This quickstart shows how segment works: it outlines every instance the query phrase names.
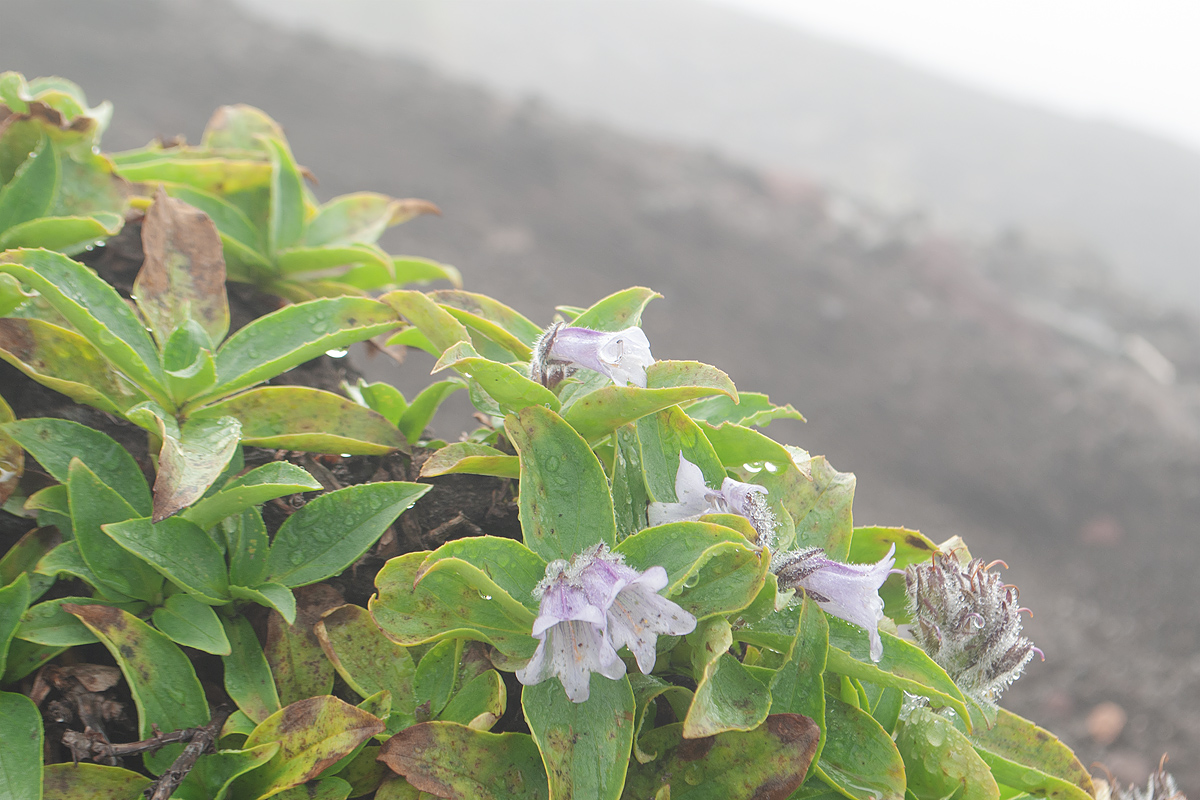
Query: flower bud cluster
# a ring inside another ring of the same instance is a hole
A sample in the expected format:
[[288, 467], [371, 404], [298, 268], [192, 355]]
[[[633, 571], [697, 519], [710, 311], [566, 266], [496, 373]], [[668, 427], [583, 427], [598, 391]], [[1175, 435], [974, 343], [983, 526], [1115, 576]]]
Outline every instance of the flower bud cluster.
[[1007, 584], [980, 559], [973, 560], [964, 567], [952, 553], [938, 553], [927, 563], [909, 566], [905, 573], [908, 609], [913, 622], [911, 632], [918, 643], [949, 675], [965, 693], [983, 703], [993, 704], [1005, 688], [1019, 677], [1024, 667], [1040, 650], [1021, 634], [1020, 609], [1017, 604], [1019, 593], [1015, 586]]

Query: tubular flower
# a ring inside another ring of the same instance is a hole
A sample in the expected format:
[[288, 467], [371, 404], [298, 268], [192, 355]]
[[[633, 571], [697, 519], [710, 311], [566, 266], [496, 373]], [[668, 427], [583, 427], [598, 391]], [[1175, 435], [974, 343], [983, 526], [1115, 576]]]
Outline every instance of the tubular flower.
[[556, 323], [546, 330], [535, 343], [530, 366], [530, 378], [543, 385], [552, 387], [581, 367], [604, 374], [620, 386], [631, 384], [646, 388], [646, 370], [654, 361], [647, 338], [640, 328], [632, 327], [616, 332], [606, 332], [577, 327], [566, 327], [564, 323]]
[[654, 566], [641, 573], [625, 565], [622, 556], [608, 552], [604, 544], [599, 544], [582, 555], [580, 577], [590, 602], [606, 609], [608, 632], [614, 648], [627, 646], [636, 659], [639, 670], [646, 675], [652, 671], [656, 660], [656, 641], [659, 634], [682, 635], [694, 631], [696, 624], [695, 617], [658, 593], [669, 583], [664, 567]]
[[681, 452], [675, 487], [678, 503], [651, 502], [647, 510], [649, 524], [653, 526], [677, 521], [694, 520], [706, 513], [733, 513], [747, 518], [758, 533], [757, 545], [770, 547], [774, 544], [777, 518], [766, 502], [767, 489], [757, 484], [745, 483], [726, 477], [720, 489], [709, 489], [699, 467], [685, 458]]
[[695, 630], [696, 618], [657, 593], [668, 584], [666, 571], [658, 565], [642, 573], [625, 565], [620, 555], [610, 553], [602, 542], [575, 557], [570, 563], [558, 559], [547, 566], [546, 576], [533, 593], [542, 600], [531, 634], [541, 641], [529, 663], [515, 674], [523, 685], [534, 685], [552, 676], [558, 677], [569, 699], [577, 703], [588, 700], [591, 671], [615, 680], [625, 674], [626, 667], [615, 651], [628, 645], [641, 671], [648, 674], [655, 664], [657, 636], [664, 634], [681, 635]]
[[1019, 677], [1024, 667], [1040, 650], [1022, 635], [1019, 612], [1016, 587], [1003, 583], [999, 575], [991, 572], [980, 558], [963, 567], [951, 553], [937, 553], [928, 563], [908, 566], [905, 576], [909, 612], [913, 622], [911, 630], [919, 645], [943, 668], [965, 693], [984, 703], [995, 703], [1003, 689]]
[[590, 673], [597, 672], [614, 681], [625, 675], [625, 664], [619, 657], [607, 635], [605, 609], [591, 602], [580, 581], [577, 573], [566, 560], [551, 561], [547, 568], [545, 578], [535, 587], [534, 595], [540, 598], [539, 613], [533, 624], [532, 635], [540, 641], [528, 665], [516, 671], [517, 679], [524, 685], [534, 685], [552, 676], [558, 677], [569, 699], [577, 703], [586, 701], [590, 693]]
[[780, 588], [803, 589], [826, 612], [867, 630], [870, 641], [870, 656], [873, 661], [880, 661], [883, 648], [877, 625], [883, 617], [883, 602], [878, 593], [895, 563], [894, 544], [885, 557], [874, 564], [847, 564], [826, 559], [823, 548], [810, 548], [782, 553], [774, 557], [771, 570], [776, 574]]

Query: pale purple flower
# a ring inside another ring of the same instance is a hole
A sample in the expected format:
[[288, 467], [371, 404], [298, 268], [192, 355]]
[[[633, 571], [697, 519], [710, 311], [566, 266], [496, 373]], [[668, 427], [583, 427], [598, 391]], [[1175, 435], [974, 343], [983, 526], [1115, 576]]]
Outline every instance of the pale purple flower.
[[746, 517], [758, 533], [757, 545], [770, 547], [774, 544], [777, 518], [766, 502], [767, 489], [761, 485], [745, 483], [726, 477], [720, 489], [709, 489], [699, 467], [680, 454], [675, 484], [677, 503], [651, 502], [647, 510], [649, 525], [654, 526], [677, 521], [694, 520], [707, 513], [731, 513]]
[[589, 599], [593, 604], [605, 608], [609, 635], [614, 648], [628, 647], [635, 657], [639, 670], [650, 675], [656, 660], [656, 640], [659, 635], [682, 635], [694, 631], [696, 624], [695, 617], [658, 593], [669, 583], [664, 567], [654, 566], [641, 573], [625, 565], [622, 556], [608, 552], [602, 543], [582, 554], [580, 576]]
[[564, 560], [555, 560], [548, 565], [545, 577], [533, 591], [540, 599], [539, 614], [533, 623], [532, 635], [540, 641], [532, 657], [526, 666], [516, 671], [517, 678], [523, 685], [534, 685], [552, 676], [559, 679], [569, 699], [577, 703], [586, 701], [590, 693], [590, 674], [595, 671], [614, 681], [624, 676], [626, 669], [608, 637], [605, 609], [591, 602], [575, 570]]
[[556, 323], [546, 330], [534, 345], [530, 367], [530, 378], [546, 386], [553, 386], [581, 367], [604, 374], [620, 387], [629, 384], [644, 388], [647, 384], [646, 370], [654, 361], [647, 338], [640, 328], [632, 327], [616, 332], [605, 332], [579, 327], [568, 327], [563, 323]]
[[885, 557], [874, 564], [847, 564], [825, 558], [823, 548], [810, 548], [782, 553], [773, 558], [772, 570], [776, 575], [781, 589], [802, 589], [826, 612], [867, 630], [870, 641], [870, 658], [876, 662], [881, 659], [883, 647], [877, 626], [883, 617], [883, 602], [878, 592], [895, 564], [894, 544]]

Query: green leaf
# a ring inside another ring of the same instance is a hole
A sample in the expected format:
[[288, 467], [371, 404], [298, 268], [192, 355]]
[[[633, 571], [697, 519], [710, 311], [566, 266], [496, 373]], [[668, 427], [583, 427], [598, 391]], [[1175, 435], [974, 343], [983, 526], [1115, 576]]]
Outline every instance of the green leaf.
[[288, 623], [277, 613], [268, 614], [266, 643], [264, 650], [282, 704], [287, 705], [305, 698], [328, 694], [333, 690], [335, 673], [334, 667], [326, 658], [312, 629], [313, 619], [303, 615], [294, 623]]
[[485, 295], [458, 290], [440, 290], [428, 293], [430, 298], [447, 309], [465, 325], [493, 340], [522, 360], [528, 360], [533, 345], [542, 332], [541, 328], [515, 310]]
[[395, 423], [408, 442], [415, 442], [420, 439], [424, 431], [431, 423], [441, 403], [453, 393], [466, 386], [458, 380], [437, 381], [423, 389], [403, 412]]
[[374, 716], [331, 696], [305, 698], [282, 709], [258, 725], [245, 742], [244, 748], [249, 749], [272, 742], [279, 742], [280, 749], [265, 766], [248, 773], [238, 780], [235, 786], [237, 797], [252, 800], [268, 797], [318, 777], [332, 764], [384, 729], [384, 723]]
[[446, 310], [440, 307], [424, 293], [408, 290], [395, 290], [384, 295], [379, 299], [390, 306], [422, 333], [433, 346], [433, 355], [439, 355], [459, 342], [470, 342], [471, 338], [467, 329]]
[[[595, 441], [621, 426], [680, 403], [721, 392], [736, 397], [736, 389], [724, 373], [696, 362], [660, 361], [647, 368], [648, 389], [634, 386], [606, 386], [581, 397], [564, 413], [564, 418], [586, 440]], [[685, 382], [677, 386], [676, 381]]]
[[155, 480], [153, 518], [155, 522], [161, 521], [201, 498], [223, 471], [236, 451], [241, 435], [241, 422], [234, 416], [217, 416], [213, 418], [191, 418], [184, 424], [177, 438], [164, 424], [159, 431], [163, 443], [159, 454], [158, 473]]
[[216, 150], [265, 150], [264, 137], [272, 137], [282, 140], [284, 136], [282, 128], [268, 115], [258, 108], [243, 104], [221, 106], [215, 111], [207, 124], [201, 140], [202, 146]]
[[781, 500], [795, 523], [797, 547], [822, 546], [830, 559], [845, 561], [853, 529], [851, 508], [855, 484], [854, 474], [837, 472], [822, 456], [811, 457], [797, 448], [788, 448], [751, 429], [727, 423], [716, 426], [699, 423], [723, 464], [742, 481], [751, 480], [768, 488], [771, 498]]
[[[138, 712], [140, 738], [153, 736], [153, 727], [167, 731], [204, 725], [209, 721], [208, 707], [202, 687], [187, 656], [164, 635], [127, 612], [101, 605], [63, 605], [64, 609], [78, 617], [102, 642], [120, 667], [134, 699]], [[172, 745], [144, 757], [147, 768], [158, 775], [169, 766], [181, 750], [181, 745]]]
[[357, 384], [354, 388], [343, 382], [343, 387], [351, 398], [382, 415], [393, 425], [397, 424], [401, 416], [408, 407], [408, 403], [401, 391], [390, 384], [382, 382], [368, 383], [360, 377]]
[[699, 467], [707, 485], [716, 488], [721, 486], [726, 474], [710, 443], [695, 423], [679, 408], [668, 408], [637, 421], [637, 426], [641, 463], [649, 500], [661, 502], [677, 502], [675, 486], [681, 455]]
[[43, 248], [71, 255], [78, 254], [99, 241], [114, 235], [120, 231], [125, 221], [120, 214], [98, 211], [90, 215], [44, 216], [18, 224], [0, 233], [0, 250], [24, 248]]
[[0, 233], [27, 221], [47, 215], [60, 186], [61, 170], [58, 154], [49, 138], [43, 133], [38, 144], [17, 169], [12, 179], [0, 189]]
[[966, 800], [999, 800], [1000, 792], [996, 781], [987, 765], [976, 753], [967, 737], [956, 728], [950, 720], [938, 715], [927, 708], [917, 706], [903, 713], [895, 735], [896, 745], [904, 760], [908, 791], [922, 800], [937, 800], [952, 796]]
[[355, 242], [374, 243], [388, 227], [404, 222], [421, 213], [438, 213], [436, 206], [426, 201], [410, 199], [398, 199], [372, 192], [360, 192], [338, 196], [322, 205], [306, 228], [303, 243], [311, 246], [351, 244]]
[[343, 488], [316, 498], [288, 517], [275, 536], [268, 558], [268, 580], [290, 587], [307, 585], [337, 574], [359, 558], [383, 533], [402, 512], [410, 507], [432, 487], [427, 484], [400, 482], [378, 482]]
[[[215, 225], [225, 248], [227, 259], [230, 244], [234, 245], [238, 257], [248, 256], [266, 268], [270, 264], [262, 252], [263, 244], [261, 234], [242, 209], [218, 195], [189, 186], [164, 182], [159, 184], [172, 198], [176, 198], [204, 212]], [[221, 337], [213, 337], [214, 342], [220, 342]]]
[[684, 521], [648, 528], [622, 541], [613, 551], [624, 555], [630, 567], [643, 571], [653, 566], [662, 566], [667, 571], [669, 583], [662, 593], [700, 619], [717, 614], [730, 613], [746, 607], [755, 599], [764, 582], [768, 564], [763, 552], [755, 551], [741, 534], [729, 528], [709, 523]]
[[43, 722], [38, 707], [27, 697], [18, 693], [0, 692], [0, 797], [4, 800], [37, 800], [43, 797], [42, 781], [43, 741]]
[[138, 518], [140, 514], [113, 489], [108, 486], [77, 457], [70, 460], [67, 484], [74, 532], [80, 555], [102, 587], [111, 587], [123, 595], [151, 602], [156, 602], [162, 586], [162, 579], [150, 565], [116, 545], [113, 539], [103, 530], [102, 526]]
[[279, 800], [346, 800], [352, 788], [351, 784], [339, 777], [328, 777], [306, 783], [300, 786], [296, 786], [274, 795]]
[[133, 507], [138, 516], [149, 515], [151, 508], [151, 495], [144, 476], [130, 453], [106, 434], [75, 422], [54, 418], [29, 418], [8, 424], [2, 430], [25, 448], [52, 477], [64, 484], [68, 481], [71, 459], [78, 457], [93, 473], [105, 475], [105, 482]]
[[[895, 545], [895, 569], [904, 570], [907, 566], [927, 561], [938, 550], [938, 546], [918, 531], [897, 527], [871, 527], [854, 527], [848, 559], [849, 563], [876, 563], [886, 555], [891, 546]], [[907, 605], [907, 597], [903, 575], [893, 575], [888, 578], [878, 592], [884, 601], [885, 612], [900, 624], [910, 622]]]
[[243, 615], [223, 619], [223, 624], [230, 647], [230, 653], [222, 658], [225, 690], [243, 713], [257, 724], [261, 722], [282, 708], [270, 668], [260, 643], [249, 620]]
[[613, 438], [615, 447], [612, 475], [612, 494], [619, 541], [647, 527], [647, 510], [649, 498], [641, 461], [641, 453], [636, 426], [630, 425], [615, 430]]
[[417, 707], [430, 717], [437, 717], [448, 703], [456, 683], [458, 667], [463, 650], [463, 639], [444, 639], [438, 642], [423, 655], [416, 667], [413, 680], [413, 698]]
[[828, 655], [828, 670], [880, 686], [892, 687], [927, 697], [934, 706], [951, 708], [964, 719], [970, 719], [962, 693], [941, 667], [917, 646], [881, 630], [883, 652], [880, 662], [870, 661], [868, 638], [862, 630], [835, 617], [829, 617], [830, 647]]
[[375, 624], [366, 609], [353, 605], [343, 605], [326, 613], [313, 628], [323, 651], [347, 685], [364, 699], [384, 690], [392, 693], [393, 715], [400, 714], [405, 718], [402, 727], [414, 724], [416, 720], [413, 716], [413, 681], [415, 666], [407, 650], [387, 639]]
[[0, 357], [34, 380], [79, 402], [110, 413], [120, 414], [130, 407], [145, 400], [145, 395], [111, 367], [109, 361], [84, 337], [70, 330], [39, 319], [0, 318]]
[[84, 624], [61, 607], [65, 604], [84, 605], [101, 604], [119, 607], [135, 615], [142, 612], [146, 607], [144, 603], [117, 604], [94, 598], [63, 597], [50, 600], [30, 607], [23, 615], [15, 636], [20, 639], [34, 643], [51, 646], [71, 646], [95, 643], [97, 639]]
[[559, 681], [553, 679], [522, 689], [522, 707], [531, 732], [545, 764], [552, 796], [614, 800], [622, 795], [633, 739], [634, 696], [627, 676], [615, 681], [592, 674], [590, 696], [584, 703], [573, 703], [567, 697]]
[[289, 369], [323, 354], [329, 350], [346, 346], [390, 330], [398, 325], [395, 313], [386, 304], [364, 297], [318, 298], [288, 306], [254, 320], [229, 337], [216, 354], [218, 385], [206, 395], [193, 401], [192, 406], [220, 398], [269, 379]]
[[277, 254], [299, 242], [304, 232], [305, 213], [304, 204], [304, 182], [298, 166], [283, 139], [275, 136], [264, 136], [263, 140], [266, 145], [271, 165], [270, 200], [268, 222], [268, 253]]
[[[269, 538], [260, 513], [257, 509], [249, 508], [234, 516], [226, 517], [220, 522], [220, 530], [225, 541], [229, 562], [229, 579], [231, 584], [242, 586], [257, 586], [265, 579], [269, 549]], [[196, 522], [188, 513], [183, 517]], [[201, 509], [201, 516], [208, 514], [207, 510]], [[281, 476], [285, 481], [287, 476]]]
[[7, 317], [12, 314], [30, 299], [37, 296], [35, 293], [25, 291], [18, 280], [9, 274], [1, 274], [0, 279], [0, 317]]
[[206, 407], [192, 414], [193, 419], [228, 416], [238, 419], [241, 424], [241, 441], [248, 446], [330, 453], [348, 453], [354, 455], [382, 455], [407, 446], [404, 437], [381, 415], [348, 399], [324, 390], [298, 386], [258, 387]]
[[478, 730], [490, 729], [504, 715], [507, 695], [504, 680], [496, 670], [489, 670], [472, 679], [451, 698], [439, 715], [440, 720], [462, 723]]
[[174, 330], [164, 347], [162, 358], [168, 390], [176, 403], [181, 405], [189, 399], [211, 388], [216, 383], [215, 363], [211, 352], [212, 346], [205, 331], [194, 320], [187, 320]]
[[253, 602], [275, 610], [290, 624], [295, 620], [296, 610], [296, 604], [295, 597], [291, 589], [280, 584], [267, 582], [250, 587], [230, 585], [230, 593], [235, 599]]
[[460, 342], [453, 345], [443, 353], [433, 369], [434, 373], [447, 368], [453, 368], [465, 377], [476, 380], [481, 388], [505, 410], [515, 412], [530, 406], [547, 406], [556, 411], [560, 406], [559, 399], [548, 389], [512, 367], [480, 356], [469, 342]]
[[572, 322], [572, 326], [589, 328], [595, 330], [614, 332], [641, 325], [641, 315], [645, 307], [651, 300], [662, 297], [657, 292], [643, 287], [634, 287], [613, 294], [603, 299], [581, 313]]
[[422, 573], [421, 568], [428, 553], [414, 552], [391, 559], [376, 576], [377, 593], [369, 602], [368, 607], [376, 623], [390, 639], [404, 646], [457, 637], [465, 637], [489, 643], [509, 657], [527, 660], [533, 653], [538, 642], [530, 635], [535, 613], [513, 597], [479, 568], [457, 558], [440, 559]]
[[22, 575], [9, 585], [0, 588], [0, 676], [4, 672], [10, 644], [30, 603], [30, 583], [28, 575]]
[[[92, 800], [128, 800], [139, 797], [151, 786], [151, 780], [143, 775], [123, 768], [83, 762], [75, 764], [69, 763], [46, 764], [42, 778], [42, 800], [78, 800], [83, 797]], [[34, 798], [38, 795], [30, 794], [23, 797]]]
[[752, 730], [765, 720], [771, 705], [770, 695], [762, 684], [731, 653], [723, 652], [707, 665], [698, 683], [692, 705], [684, 721], [685, 738], [701, 738], [732, 730]]
[[905, 772], [903, 760], [890, 737], [869, 714], [843, 702], [835, 696], [826, 694], [825, 741], [815, 773], [824, 781], [840, 790], [845, 796], [859, 800], [905, 800]]
[[519, 459], [490, 446], [466, 442], [456, 442], [439, 449], [422, 464], [420, 477], [432, 477], [449, 474], [461, 473], [487, 475], [512, 479], [519, 479], [520, 471]]
[[585, 441], [559, 416], [547, 408], [531, 406], [506, 419], [505, 430], [519, 453], [521, 470], [520, 515], [525, 545], [548, 561], [558, 558], [569, 558], [602, 541], [611, 547], [615, 543], [616, 527], [607, 479], [599, 462]]
[[78, 541], [70, 540], [60, 544], [38, 562], [36, 569], [38, 574], [55, 577], [61, 574], [79, 578], [111, 598], [115, 596], [127, 601], [132, 599], [111, 588], [99, 581], [83, 559], [79, 552]]
[[536, 746], [529, 735], [517, 733], [496, 734], [479, 731], [452, 722], [427, 722], [409, 728], [395, 735], [384, 744], [379, 757], [394, 771], [404, 776], [415, 790], [458, 800], [546, 800], [549, 796], [546, 774]]
[[[787, 661], [778, 669], [771, 681], [771, 709], [773, 713], [797, 713], [816, 720], [824, 720], [826, 707], [823, 676], [828, 648], [828, 626], [825, 615], [810, 598], [805, 597], [799, 607], [796, 617], [799, 624]], [[814, 761], [819, 757], [824, 745], [825, 733], [822, 727], [820, 740], [814, 752]]]
[[271, 164], [245, 153], [232, 153], [223, 157], [215, 157], [201, 148], [185, 148], [154, 151], [132, 151], [112, 155], [118, 173], [127, 180], [135, 182], [166, 182], [186, 185], [206, 192], [220, 192], [227, 196], [267, 186], [271, 178]]
[[211, 343], [222, 342], [229, 328], [230, 315], [225, 286], [225, 269], [221, 241], [214, 223], [204, 212], [179, 199], [170, 197], [161, 186], [146, 214], [142, 229], [144, 260], [133, 287], [133, 297], [160, 346], [164, 346], [173, 331], [187, 321], [195, 322], [206, 332]]
[[164, 605], [153, 612], [152, 618], [155, 626], [177, 643], [217, 655], [226, 655], [230, 653], [230, 644], [222, 628], [221, 622], [211, 607], [186, 594], [176, 594], [166, 599]]
[[728, 397], [713, 397], [704, 399], [688, 405], [687, 412], [693, 419], [704, 421], [715, 426], [725, 421], [748, 427], [753, 426], [765, 427], [775, 420], [788, 419], [804, 422], [804, 418], [792, 405], [777, 406], [770, 402], [766, 394], [751, 392], [740, 392], [738, 400]]
[[183, 518], [170, 518], [154, 524], [147, 517], [105, 525], [103, 530], [118, 544], [150, 565], [166, 578], [209, 605], [219, 605], [231, 600], [224, 557], [215, 542], [199, 527]]
[[20, 640], [14, 639], [9, 649], [5, 672], [0, 677], [0, 685], [6, 685], [18, 681], [37, 670], [52, 659], [64, 652], [68, 648], [61, 646], [46, 646]]
[[511, 596], [535, 611], [540, 603], [533, 595], [534, 587], [545, 577], [546, 561], [519, 542], [511, 539], [491, 536], [461, 538], [448, 542], [429, 555], [420, 566], [419, 575], [423, 573], [439, 560], [450, 558], [460, 559], [481, 570]]
[[[267, 763], [278, 752], [279, 744], [271, 742], [246, 750], [227, 750], [201, 755], [171, 797], [175, 800], [224, 800], [230, 787], [235, 779]], [[127, 800], [134, 795], [123, 795], [119, 800]]]
[[462, 277], [458, 269], [450, 265], [434, 261], [430, 259], [410, 256], [402, 256], [392, 259], [392, 271], [395, 277], [395, 283], [400, 285], [415, 284], [424, 285], [437, 280], [444, 280], [456, 287], [462, 287]]
[[288, 462], [272, 462], [256, 468], [232, 480], [217, 492], [204, 498], [182, 512], [181, 517], [204, 529], [209, 529], [226, 518], [275, 498], [292, 494], [322, 490], [321, 484], [303, 469]]
[[98, 277], [94, 271], [61, 254], [43, 250], [23, 250], [8, 251], [0, 259], [0, 272], [10, 274], [36, 290], [111, 362], [158, 402], [167, 403], [163, 376], [155, 346], [149, 334], [115, 289]]
[[800, 786], [816, 751], [819, 729], [813, 720], [797, 714], [770, 714], [763, 725], [751, 731], [730, 731], [705, 740], [682, 739], [680, 725], [669, 725], [653, 730], [642, 739], [641, 746], [660, 755], [646, 764], [631, 764], [623, 798], [629, 800], [669, 797], [673, 800], [747, 800], [787, 798]]
[[1034, 794], [1066, 800], [1082, 800], [1095, 794], [1095, 789], [1090, 774], [1068, 747], [1052, 734], [1020, 716], [1000, 708], [995, 726], [989, 730], [979, 724], [968, 737], [999, 783]]

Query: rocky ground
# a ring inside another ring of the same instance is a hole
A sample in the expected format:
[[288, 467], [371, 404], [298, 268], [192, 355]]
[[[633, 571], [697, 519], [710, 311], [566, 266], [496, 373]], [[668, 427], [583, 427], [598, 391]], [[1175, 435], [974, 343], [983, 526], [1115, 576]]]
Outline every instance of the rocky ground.
[[[309, 37], [279, 34], [217, 2], [0, 2], [5, 38], [2, 69], [68, 76], [117, 108], [105, 145], [115, 150], [182, 133], [195, 141], [213, 107], [241, 101], [264, 107], [284, 125], [298, 158], [318, 176], [321, 197], [361, 188], [434, 200], [445, 216], [412, 221], [389, 235], [389, 250], [431, 256], [460, 266], [469, 289], [491, 294], [545, 323], [556, 303], [583, 304], [630, 284], [650, 285], [666, 296], [648, 309], [645, 326], [659, 358], [696, 358], [725, 368], [741, 388], [766, 392], [803, 410], [808, 424], [776, 423], [772, 435], [828, 456], [836, 467], [858, 474], [856, 518], [860, 523], [907, 524], [938, 540], [961, 533], [977, 556], [1005, 559], [1034, 616], [1026, 630], [1047, 653], [1006, 696], [1006, 705], [1061, 734], [1085, 763], [1104, 762], [1122, 780], [1143, 782], [1164, 751], [1184, 792], [1200, 792], [1200, 619], [1191, 590], [1200, 561], [1200, 322], [1120, 297], [1087, 254], [1042, 251], [1014, 235], [989, 243], [949, 239], [911, 220], [890, 218], [815, 186], [739, 167], [701, 153], [578, 125], [537, 104], [502, 102], [407, 63], [362, 56]], [[387, 374], [406, 387], [420, 387], [429, 366], [415, 359]], [[467, 408], [438, 423], [470, 425]]]

